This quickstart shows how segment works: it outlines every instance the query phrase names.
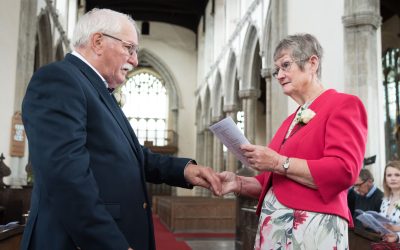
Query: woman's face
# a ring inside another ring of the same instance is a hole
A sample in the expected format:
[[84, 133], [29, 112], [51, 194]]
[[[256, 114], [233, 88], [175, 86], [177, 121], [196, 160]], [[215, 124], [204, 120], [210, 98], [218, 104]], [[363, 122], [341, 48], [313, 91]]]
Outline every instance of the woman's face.
[[385, 175], [385, 179], [388, 186], [391, 190], [396, 189], [400, 189], [400, 170], [396, 169], [398, 168], [390, 167], [390, 166], [386, 168]]
[[285, 50], [281, 55], [283, 55], [275, 61], [275, 73], [277, 73], [275, 77], [281, 85], [284, 94], [291, 96], [300, 94], [305, 93], [308, 83], [311, 82], [312, 78], [309, 62], [305, 63], [303, 71], [300, 68], [297, 63], [300, 61], [294, 59], [291, 55], [290, 51]]

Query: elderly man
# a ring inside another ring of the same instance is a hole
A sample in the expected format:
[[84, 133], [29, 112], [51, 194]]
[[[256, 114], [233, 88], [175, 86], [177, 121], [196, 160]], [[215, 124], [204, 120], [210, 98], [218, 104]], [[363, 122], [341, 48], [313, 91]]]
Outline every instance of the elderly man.
[[23, 119], [29, 141], [30, 157], [35, 177], [30, 213], [22, 241], [22, 249], [59, 250], [82, 249], [86, 250], [103, 249], [129, 249], [142, 250], [155, 249], [151, 212], [146, 187], [146, 181], [154, 183], [166, 183], [170, 185], [189, 188], [195, 185], [211, 188], [217, 194], [221, 191], [221, 185], [217, 176], [210, 168], [196, 165], [192, 159], [170, 157], [155, 154], [140, 145], [127, 119], [109, 91], [123, 83], [128, 72], [137, 65], [138, 33], [134, 22], [129, 16], [106, 9], [94, 9], [81, 17], [76, 26], [73, 38], [74, 51], [66, 56], [64, 60], [43, 67], [34, 74], [29, 84], [23, 103]]
[[355, 209], [359, 209], [365, 211], [371, 210], [379, 212], [383, 197], [383, 193], [374, 183], [374, 178], [372, 174], [369, 170], [364, 168], [360, 172], [359, 176], [356, 182], [353, 186], [349, 191], [348, 196], [348, 204], [354, 220], [356, 227], [359, 222], [354, 218], [358, 215], [355, 211]]

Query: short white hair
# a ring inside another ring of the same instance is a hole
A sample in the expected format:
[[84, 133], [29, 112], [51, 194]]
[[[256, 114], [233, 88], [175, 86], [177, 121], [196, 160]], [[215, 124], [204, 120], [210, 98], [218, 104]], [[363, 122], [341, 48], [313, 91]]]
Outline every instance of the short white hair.
[[116, 35], [121, 31], [124, 21], [128, 21], [132, 23], [135, 29], [139, 36], [139, 33], [135, 22], [131, 16], [118, 12], [108, 9], [102, 9], [94, 8], [80, 17], [75, 27], [72, 40], [72, 44], [74, 48], [87, 45], [92, 34], [97, 32], [104, 33], [112, 35]]

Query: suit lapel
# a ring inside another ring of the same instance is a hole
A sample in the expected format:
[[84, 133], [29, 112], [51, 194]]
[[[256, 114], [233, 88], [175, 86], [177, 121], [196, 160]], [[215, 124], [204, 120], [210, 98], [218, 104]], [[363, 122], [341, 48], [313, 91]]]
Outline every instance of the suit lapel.
[[132, 149], [140, 162], [143, 163], [143, 154], [139, 143], [133, 131], [130, 127], [131, 126], [118, 105], [114, 95], [110, 94], [101, 78], [85, 63], [81, 60], [73, 55], [67, 54], [65, 58], [68, 61], [78, 67], [78, 68], [88, 79], [93, 86], [97, 91], [105, 104], [112, 114], [122, 130], [131, 145]]

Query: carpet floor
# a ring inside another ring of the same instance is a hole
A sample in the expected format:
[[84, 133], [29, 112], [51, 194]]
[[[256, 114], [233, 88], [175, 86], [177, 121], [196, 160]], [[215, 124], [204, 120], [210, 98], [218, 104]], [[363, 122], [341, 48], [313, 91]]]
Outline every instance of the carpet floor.
[[155, 235], [156, 247], [157, 250], [191, 250], [191, 249], [184, 241], [180, 241], [176, 239], [176, 236], [165, 227], [161, 222], [159, 218], [156, 214], [153, 214], [153, 219]]

